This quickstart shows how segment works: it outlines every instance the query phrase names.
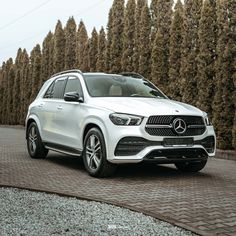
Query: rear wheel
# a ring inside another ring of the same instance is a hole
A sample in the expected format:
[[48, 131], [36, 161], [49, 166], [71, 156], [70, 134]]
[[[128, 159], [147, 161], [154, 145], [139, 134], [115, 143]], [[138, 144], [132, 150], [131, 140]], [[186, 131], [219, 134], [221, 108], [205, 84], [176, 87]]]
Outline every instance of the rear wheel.
[[27, 144], [28, 152], [31, 157], [32, 158], [37, 159], [41, 158], [45, 158], [46, 157], [48, 153], [48, 149], [45, 148], [42, 142], [39, 131], [38, 130], [37, 124], [34, 122], [32, 122], [29, 126], [27, 130]]
[[203, 169], [205, 166], [207, 162], [207, 160], [203, 160], [205, 161], [189, 162], [179, 163], [175, 163], [175, 167], [176, 166], [178, 170], [185, 172], [197, 172]]
[[85, 167], [88, 172], [91, 176], [98, 177], [106, 177], [110, 176], [114, 173], [116, 169], [115, 165], [107, 161], [106, 149], [105, 142], [102, 132], [97, 128], [91, 128], [86, 135], [84, 142], [83, 159]]

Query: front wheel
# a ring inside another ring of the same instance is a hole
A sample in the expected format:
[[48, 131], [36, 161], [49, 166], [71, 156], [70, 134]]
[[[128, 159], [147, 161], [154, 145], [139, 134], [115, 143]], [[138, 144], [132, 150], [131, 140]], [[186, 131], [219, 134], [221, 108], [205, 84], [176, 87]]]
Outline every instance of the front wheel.
[[34, 122], [32, 122], [29, 126], [27, 130], [27, 144], [28, 152], [31, 157], [32, 158], [37, 159], [44, 158], [46, 157], [48, 153], [48, 149], [45, 148], [42, 142], [39, 131], [38, 130], [37, 124]]
[[179, 170], [183, 172], [197, 172], [203, 169], [205, 166], [207, 162], [207, 160], [203, 160], [205, 161], [189, 162], [179, 163], [175, 163], [175, 165], [177, 168]]
[[102, 132], [97, 128], [91, 128], [86, 135], [84, 142], [83, 159], [85, 168], [91, 176], [98, 177], [106, 177], [110, 176], [114, 173], [116, 169], [115, 165], [107, 161], [106, 150], [105, 141]]

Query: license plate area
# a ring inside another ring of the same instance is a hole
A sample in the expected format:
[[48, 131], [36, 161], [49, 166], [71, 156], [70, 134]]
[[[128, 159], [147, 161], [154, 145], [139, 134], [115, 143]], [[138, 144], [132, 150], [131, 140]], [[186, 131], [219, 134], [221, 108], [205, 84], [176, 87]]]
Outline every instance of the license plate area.
[[176, 146], [193, 146], [194, 143], [193, 138], [164, 138], [163, 141], [163, 146], [167, 147]]

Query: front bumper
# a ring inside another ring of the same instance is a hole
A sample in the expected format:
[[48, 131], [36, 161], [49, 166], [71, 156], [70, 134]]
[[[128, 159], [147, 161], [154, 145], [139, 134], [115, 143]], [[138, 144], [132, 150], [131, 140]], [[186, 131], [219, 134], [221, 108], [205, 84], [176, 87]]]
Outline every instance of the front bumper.
[[[111, 144], [106, 148], [108, 148], [107, 153], [108, 161], [115, 163], [136, 163], [144, 161], [153, 161], [159, 163], [175, 163], [179, 161], [186, 161], [186, 159], [190, 161], [207, 159], [209, 157], [214, 157], [216, 148], [215, 145], [216, 141], [214, 130], [212, 126], [207, 126], [206, 130], [204, 134], [192, 137], [194, 142], [190, 145], [187, 144], [183, 145], [178, 144], [176, 145], [167, 146], [162, 142], [166, 138], [171, 138], [169, 137], [162, 137], [152, 136], [146, 133], [143, 127], [120, 127], [115, 131], [111, 133], [111, 136], [107, 137], [110, 141], [106, 140]], [[173, 137], [173, 139], [184, 138], [190, 138], [189, 136], [184, 137], [182, 136], [180, 137]]]

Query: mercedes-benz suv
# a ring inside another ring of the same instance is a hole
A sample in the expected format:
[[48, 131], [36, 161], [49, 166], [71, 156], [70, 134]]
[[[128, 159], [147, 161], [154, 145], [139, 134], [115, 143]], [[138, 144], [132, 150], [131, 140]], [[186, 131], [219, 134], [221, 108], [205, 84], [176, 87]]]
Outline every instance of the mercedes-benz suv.
[[171, 100], [161, 91], [141, 75], [133, 73], [112, 74], [100, 73], [83, 73], [78, 70], [71, 70], [55, 74], [45, 82], [36, 98], [29, 107], [26, 122], [26, 136], [29, 155], [33, 158], [45, 158], [50, 150], [72, 155], [82, 156], [85, 167], [90, 175], [100, 177], [112, 175], [116, 168], [117, 164], [128, 163], [149, 162], [167, 164], [174, 163], [179, 170], [196, 172], [201, 170], [206, 165], [208, 157], [213, 157], [215, 153], [215, 133], [206, 113], [190, 105]]

